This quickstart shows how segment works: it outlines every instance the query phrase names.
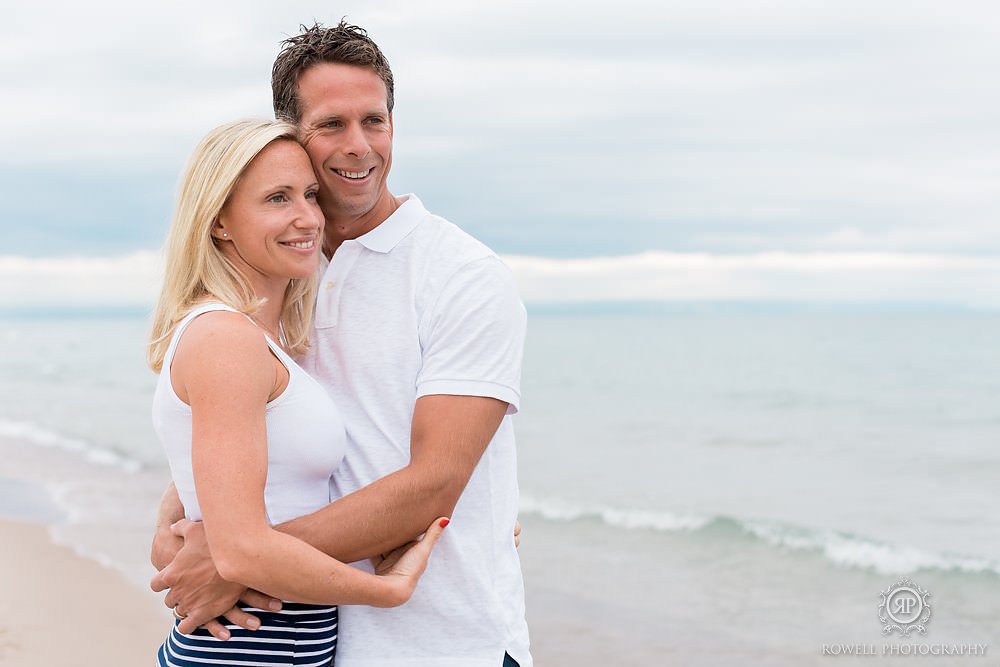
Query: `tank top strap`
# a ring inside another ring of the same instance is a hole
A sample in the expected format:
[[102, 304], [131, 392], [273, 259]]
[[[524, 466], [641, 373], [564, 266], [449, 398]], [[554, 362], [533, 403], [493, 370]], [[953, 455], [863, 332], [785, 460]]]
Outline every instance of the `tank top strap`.
[[216, 302], [209, 302], [201, 305], [191, 310], [178, 322], [173, 331], [170, 343], [164, 356], [163, 364], [163, 368], [169, 369], [177, 346], [184, 331], [191, 322], [199, 316], [205, 313], [215, 311], [226, 311], [238, 313], [241, 312], [225, 304]]
[[271, 335], [258, 325], [254, 323], [260, 330], [270, 348], [284, 365], [288, 366], [289, 362], [295, 362], [286, 351], [282, 348], [280, 344], [272, 339]]
[[297, 363], [278, 343], [249, 316], [226, 304], [215, 302], [199, 305], [187, 313], [176, 325], [172, 334], [172, 338], [164, 357], [163, 368], [169, 368], [177, 346], [185, 330], [195, 318], [205, 313], [215, 311], [225, 311], [237, 313], [245, 316], [261, 333], [270, 349], [291, 374], [293, 368], [298, 368]]

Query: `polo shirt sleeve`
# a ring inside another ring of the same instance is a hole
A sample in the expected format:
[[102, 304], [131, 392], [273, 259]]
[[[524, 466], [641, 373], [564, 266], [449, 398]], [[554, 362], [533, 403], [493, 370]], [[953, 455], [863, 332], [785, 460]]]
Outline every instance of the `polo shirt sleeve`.
[[416, 378], [417, 397], [438, 394], [491, 397], [508, 403], [507, 415], [518, 411], [520, 395], [520, 381], [526, 322], [526, 312], [518, 294], [514, 279], [509, 269], [496, 256], [487, 256], [473, 261], [461, 267], [447, 280], [430, 311], [421, 321], [422, 367]]

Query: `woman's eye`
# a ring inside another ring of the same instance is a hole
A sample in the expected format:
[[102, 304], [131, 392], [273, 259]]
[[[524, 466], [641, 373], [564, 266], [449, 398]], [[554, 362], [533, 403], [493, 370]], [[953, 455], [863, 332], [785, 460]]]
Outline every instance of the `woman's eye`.
[[305, 193], [306, 198], [309, 199], [316, 199], [318, 195], [318, 191], [314, 190], [310, 190]]
[[281, 203], [287, 200], [286, 196], [281, 193], [277, 193], [268, 198], [268, 202], [275, 203]]

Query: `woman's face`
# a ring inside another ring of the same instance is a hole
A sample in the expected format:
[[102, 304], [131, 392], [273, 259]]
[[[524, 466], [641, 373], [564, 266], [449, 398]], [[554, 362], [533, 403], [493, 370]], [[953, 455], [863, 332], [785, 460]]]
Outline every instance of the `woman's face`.
[[307, 154], [299, 144], [290, 140], [277, 140], [265, 147], [249, 165], [224, 206], [211, 233], [220, 243], [220, 250], [239, 267], [260, 293], [272, 285], [283, 289], [288, 280], [308, 278], [315, 272], [322, 239], [324, 219], [317, 202], [318, 185]]

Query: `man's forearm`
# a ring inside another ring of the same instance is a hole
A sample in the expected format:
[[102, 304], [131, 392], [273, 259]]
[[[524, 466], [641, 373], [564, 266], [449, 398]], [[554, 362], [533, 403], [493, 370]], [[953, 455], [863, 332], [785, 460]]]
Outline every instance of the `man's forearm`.
[[424, 474], [421, 470], [407, 467], [337, 500], [315, 512], [280, 525], [278, 529], [301, 539], [342, 562], [353, 562], [377, 556], [416, 538], [438, 516], [450, 516], [465, 484], [452, 483], [439, 475]]
[[417, 399], [412, 418], [408, 465], [338, 500], [310, 515], [292, 521], [278, 528], [305, 541], [343, 562], [352, 562], [382, 554], [415, 538], [437, 517], [451, 515], [475, 468], [498, 428], [509, 405], [497, 399], [479, 396], [443, 395], [427, 395]]
[[428, 395], [417, 399], [412, 419], [409, 464], [361, 489], [338, 500], [310, 515], [296, 519], [279, 527], [343, 562], [353, 562], [385, 553], [415, 538], [437, 517], [451, 515], [475, 468], [500, 424], [507, 409], [507, 403], [492, 398], [476, 396]]
[[171, 562], [184, 542], [170, 532], [170, 526], [184, 517], [185, 513], [183, 505], [180, 500], [173, 482], [171, 482], [163, 494], [158, 510], [154, 537], [151, 547], [151, 562], [157, 570], [161, 570]]

